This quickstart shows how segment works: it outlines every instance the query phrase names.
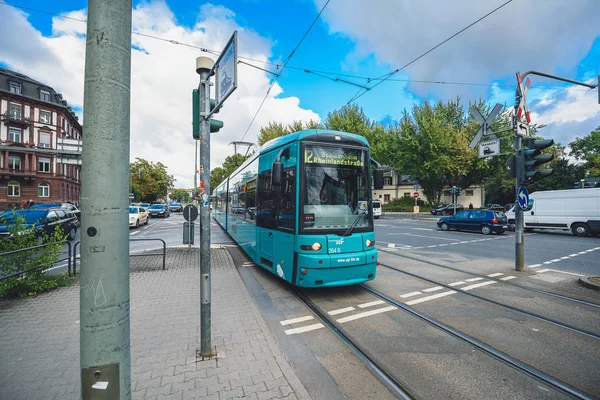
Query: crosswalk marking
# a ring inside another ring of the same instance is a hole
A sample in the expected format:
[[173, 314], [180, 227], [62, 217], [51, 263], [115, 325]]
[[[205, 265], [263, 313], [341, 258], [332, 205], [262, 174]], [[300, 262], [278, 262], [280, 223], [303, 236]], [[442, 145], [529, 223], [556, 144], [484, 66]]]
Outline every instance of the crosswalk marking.
[[281, 321], [280, 320], [281, 325], [288, 325], [293, 324], [298, 322], [302, 322], [314, 319], [314, 317], [312, 316], [303, 316], [305, 317], [301, 317], [287, 320]]
[[431, 300], [447, 296], [458, 292], [451, 290], [450, 291], [444, 292], [429, 296], [413, 300], [406, 302], [407, 305], [412, 305], [417, 304]]
[[461, 288], [461, 289], [466, 291], [480, 287], [481, 287], [489, 285], [494, 284], [497, 282], [495, 281], [487, 281], [483, 282], [471, 285]]
[[397, 309], [397, 307], [393, 306], [389, 306], [382, 308], [373, 310], [360, 313], [345, 317], [338, 319], [337, 322], [342, 323], [348, 322], [351, 321], [369, 316]]

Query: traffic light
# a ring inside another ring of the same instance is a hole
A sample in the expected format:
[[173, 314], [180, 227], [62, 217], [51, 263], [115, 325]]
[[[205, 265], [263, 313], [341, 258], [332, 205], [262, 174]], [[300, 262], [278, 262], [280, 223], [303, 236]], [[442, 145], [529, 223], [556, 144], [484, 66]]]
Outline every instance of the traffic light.
[[[195, 88], [192, 93], [193, 124], [193, 138], [197, 141], [200, 137], [200, 128], [201, 120], [200, 105], [201, 101], [200, 96], [200, 92]], [[210, 132], [213, 133], [218, 132], [224, 125], [222, 121], [210, 118]], [[210, 109], [213, 110], [216, 104], [216, 100], [210, 98]], [[218, 112], [222, 106], [222, 104], [219, 108], [215, 109], [214, 113]]]
[[554, 171], [551, 169], [537, 169], [537, 167], [552, 160], [555, 157], [551, 154], [544, 154], [540, 151], [554, 145], [554, 141], [552, 139], [542, 140], [536, 140], [532, 138], [523, 139], [522, 144], [524, 148], [520, 151], [522, 156], [520, 158], [522, 163], [521, 174], [521, 185], [533, 183], [542, 178], [549, 176]]
[[213, 119], [211, 117], [210, 122], [210, 132], [213, 133], [218, 132], [223, 126], [224, 125], [222, 121]]

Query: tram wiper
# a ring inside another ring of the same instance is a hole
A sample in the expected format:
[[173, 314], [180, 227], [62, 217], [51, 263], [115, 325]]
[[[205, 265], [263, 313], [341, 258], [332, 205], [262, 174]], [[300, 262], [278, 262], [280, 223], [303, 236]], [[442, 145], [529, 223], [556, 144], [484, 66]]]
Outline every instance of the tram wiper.
[[356, 219], [351, 225], [348, 229], [342, 236], [349, 236], [356, 225], [360, 220], [366, 214], [368, 210], [368, 206], [366, 209], [362, 210], [358, 217]]

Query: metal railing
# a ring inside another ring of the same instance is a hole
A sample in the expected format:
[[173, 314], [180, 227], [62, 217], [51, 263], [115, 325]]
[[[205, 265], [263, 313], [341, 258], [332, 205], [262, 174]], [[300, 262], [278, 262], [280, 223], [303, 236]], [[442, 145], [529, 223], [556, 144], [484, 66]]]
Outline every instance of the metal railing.
[[[7, 275], [0, 277], [0, 281], [11, 278], [19, 276], [29, 272], [44, 268], [51, 268], [46, 265], [40, 265], [34, 267], [23, 270]], [[23, 252], [30, 251], [47, 247], [50, 244], [42, 244], [36, 246], [0, 253], [0, 257], [3, 257]], [[73, 247], [70, 242], [66, 241], [62, 243], [66, 243], [68, 248], [67, 257], [57, 260], [54, 264], [64, 261], [68, 261], [68, 273], [70, 277], [71, 275], [72, 265], [71, 261], [72, 249]]]
[[[155, 238], [148, 238], [146, 239], [130, 239], [129, 238], [130, 242], [135, 241], [158, 241], [162, 242], [162, 253], [142, 254], [130, 254], [129, 257], [141, 257], [158, 256], [162, 256], [162, 270], [166, 270], [166, 243], [163, 239]], [[81, 242], [77, 242], [73, 247], [73, 251], [72, 255], [73, 259], [73, 275], [75, 275], [77, 271], [77, 261], [81, 259], [80, 255], [77, 254], [77, 249], [80, 245]], [[70, 261], [68, 265], [71, 265]]]

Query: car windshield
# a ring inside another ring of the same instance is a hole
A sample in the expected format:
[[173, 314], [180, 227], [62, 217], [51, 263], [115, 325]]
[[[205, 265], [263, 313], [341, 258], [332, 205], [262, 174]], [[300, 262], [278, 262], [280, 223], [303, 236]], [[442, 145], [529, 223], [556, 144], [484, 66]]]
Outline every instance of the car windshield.
[[506, 216], [504, 212], [494, 212], [495, 219], [496, 218], [500, 218], [498, 219], [506, 218]]
[[373, 201], [373, 208], [381, 208], [381, 203], [378, 201]]
[[149, 207], [149, 203], [140, 203], [140, 206], [144, 208], [148, 208]]
[[40, 222], [45, 216], [48, 210], [40, 209], [31, 209], [27, 210], [17, 210], [5, 212], [4, 214], [0, 215], [0, 224], [4, 225], [15, 222], [16, 218], [20, 217], [24, 218], [25, 222], [28, 224], [35, 224]]
[[[303, 199], [303, 206], [302, 227], [307, 230], [345, 230], [354, 224], [354, 229], [372, 228], [371, 220], [368, 216], [368, 204], [371, 198], [368, 171], [369, 163], [366, 151], [362, 149], [327, 146], [323, 145], [306, 145], [303, 150], [304, 179], [302, 183]], [[365, 214], [364, 218], [359, 216]]]
[[159, 204], [155, 204], [151, 206], [150, 209], [163, 209], [164, 207], [163, 205]]
[[129, 207], [129, 214], [137, 214], [139, 211], [138, 207]]

